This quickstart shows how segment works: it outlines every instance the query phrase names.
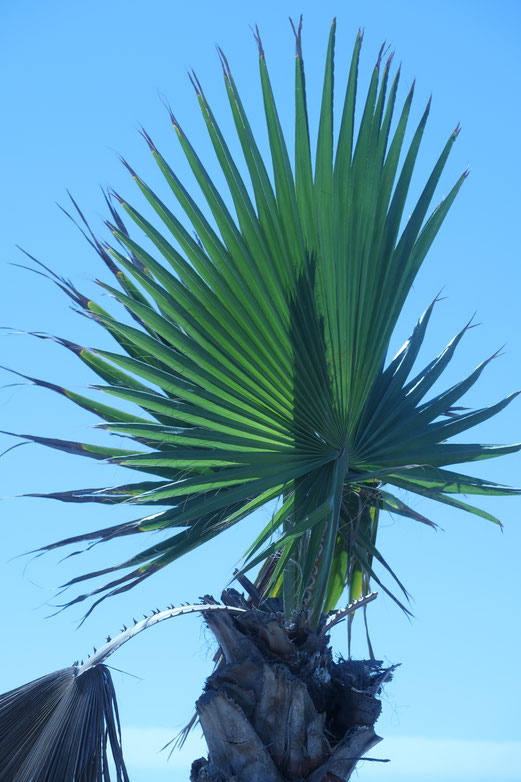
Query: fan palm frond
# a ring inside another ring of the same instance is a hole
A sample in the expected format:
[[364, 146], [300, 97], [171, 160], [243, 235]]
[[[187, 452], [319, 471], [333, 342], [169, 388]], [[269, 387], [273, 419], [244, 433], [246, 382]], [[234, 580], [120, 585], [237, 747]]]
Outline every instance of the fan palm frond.
[[[271, 161], [264, 161], [225, 56], [220, 52], [225, 87], [249, 179], [244, 179], [195, 74], [192, 81], [208, 133], [230, 193], [223, 196], [172, 113], [171, 122], [206, 204], [201, 208], [144, 130], [143, 135], [184, 220], [126, 163], [138, 188], [165, 228], [162, 232], [130, 202], [115, 193], [110, 198], [112, 245], [86, 234], [117, 282], [100, 284], [131, 317], [118, 318], [80, 294], [66, 279], [53, 277], [79, 308], [110, 333], [118, 346], [112, 351], [79, 346], [56, 337], [100, 377], [96, 388], [114, 401], [109, 405], [35, 378], [29, 380], [57, 391], [103, 419], [102, 429], [129, 438], [129, 450], [23, 435], [28, 440], [146, 473], [142, 482], [46, 495], [68, 502], [132, 503], [141, 513], [136, 520], [67, 539], [45, 547], [172, 529], [174, 534], [122, 562], [71, 580], [72, 585], [102, 574], [116, 574], [108, 583], [71, 601], [113, 595], [125, 591], [275, 499], [279, 504], [272, 520], [248, 550], [246, 566], [273, 563], [267, 585], [272, 594], [283, 592], [286, 610], [307, 606], [315, 618], [334, 607], [347, 585], [356, 599], [376, 575], [375, 560], [393, 575], [400, 593], [405, 591], [376, 546], [379, 512], [391, 510], [416, 521], [431, 523], [387, 490], [393, 486], [498, 521], [490, 514], [457, 498], [461, 494], [509, 494], [520, 491], [445, 469], [450, 466], [518, 451], [520, 447], [446, 442], [502, 410], [516, 394], [482, 410], [461, 412], [457, 402], [479, 377], [491, 358], [451, 389], [432, 397], [428, 394], [453, 356], [468, 326], [422, 371], [413, 370], [434, 305], [430, 306], [397, 356], [386, 364], [389, 343], [410, 287], [467, 174], [463, 173], [433, 211], [430, 205], [459, 129], [449, 135], [416, 203], [404, 210], [430, 106], [429, 102], [409, 142], [405, 142], [414, 84], [394, 120], [401, 71], [391, 74], [392, 57], [375, 65], [357, 128], [355, 117], [361, 34], [356, 37], [337, 139], [333, 131], [335, 23], [328, 44], [316, 151], [311, 146], [300, 26], [296, 32], [294, 161], [281, 125], [258, 32], [260, 79]], [[114, 200], [138, 230], [138, 239], [132, 237], [113, 204]], [[135, 415], [119, 409], [118, 401], [135, 404]]]

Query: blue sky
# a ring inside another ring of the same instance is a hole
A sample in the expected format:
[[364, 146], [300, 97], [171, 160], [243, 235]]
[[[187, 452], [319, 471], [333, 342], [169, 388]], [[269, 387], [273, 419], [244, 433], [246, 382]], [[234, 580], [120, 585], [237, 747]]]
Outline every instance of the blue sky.
[[[160, 98], [167, 97], [188, 135], [214, 170], [186, 67], [194, 67], [225, 129], [230, 127], [215, 46], [218, 42], [227, 54], [249, 111], [261, 132], [256, 50], [249, 25], [259, 24], [285, 128], [292, 125], [293, 40], [287, 17], [304, 13], [304, 49], [310, 97], [318, 95], [328, 30], [333, 15], [338, 19], [337, 78], [342, 83], [358, 26], [366, 27], [360, 81], [367, 80], [382, 40], [390, 43], [402, 65], [402, 94], [416, 77], [415, 119], [432, 92], [434, 101], [418, 172], [418, 186], [451, 130], [461, 121], [462, 130], [438, 194], [441, 198], [467, 164], [472, 171], [417, 280], [397, 328], [392, 347], [399, 348], [422, 310], [443, 287], [446, 299], [438, 305], [423, 356], [429, 361], [476, 311], [480, 327], [469, 332], [444, 382], [448, 386], [505, 343], [504, 352], [467, 397], [468, 406], [484, 406], [521, 387], [520, 273], [518, 44], [521, 12], [516, 0], [438, 1], [270, 2], [182, 3], [175, 0], [70, 2], [19, 0], [0, 11], [3, 122], [0, 128], [3, 186], [0, 261], [2, 265], [1, 324], [16, 329], [46, 331], [86, 344], [101, 344], [96, 327], [71, 312], [63, 295], [43, 279], [9, 264], [24, 262], [17, 243], [88, 292], [96, 292], [91, 280], [104, 274], [98, 260], [54, 203], [65, 204], [67, 187], [100, 232], [104, 208], [99, 186], [108, 185], [138, 199], [116, 153], [122, 153], [147, 180], [158, 181], [137, 127], [142, 122], [183, 178], [188, 173]], [[390, 517], [382, 528], [381, 547], [415, 598], [411, 623], [381, 594], [369, 613], [376, 654], [401, 665], [386, 692], [379, 733], [387, 739], [375, 751], [393, 763], [364, 763], [359, 770], [360, 781], [521, 780], [520, 691], [513, 663], [519, 656], [519, 568], [521, 499], [502, 498], [480, 503], [504, 520], [504, 534], [485, 521], [414, 500], [419, 512], [431, 510], [443, 530], [436, 532]], [[60, 556], [48, 555], [31, 562], [14, 556], [69, 534], [113, 523], [113, 509], [14, 498], [17, 494], [117, 483], [117, 469], [26, 445], [10, 452], [1, 459], [2, 528], [1, 583], [3, 636], [0, 692], [67, 665], [153, 607], [194, 600], [203, 593], [220, 594], [263, 514], [127, 594], [105, 603], [77, 630], [78, 609], [47, 619], [57, 586], [75, 574], [124, 557], [135, 545], [124, 540], [60, 563]], [[196, 617], [181, 617], [142, 634], [113, 657], [113, 664], [130, 674], [114, 672], [133, 782], [187, 779], [190, 760], [203, 753], [196, 736], [177, 758], [156, 752], [186, 722], [211, 666], [213, 642]], [[94, 441], [91, 416], [48, 392], [25, 385], [0, 389], [0, 429]], [[86, 369], [52, 344], [19, 334], [0, 337], [0, 364], [80, 390], [93, 381]], [[520, 401], [516, 403], [475, 432], [485, 443], [521, 441]], [[520, 455], [479, 465], [480, 475], [520, 485]], [[345, 627], [338, 628], [334, 640], [336, 651], [346, 651]], [[2, 435], [0, 452], [16, 441]], [[0, 383], [11, 384], [14, 376], [2, 371]], [[360, 635], [355, 648], [361, 656], [365, 649]]]

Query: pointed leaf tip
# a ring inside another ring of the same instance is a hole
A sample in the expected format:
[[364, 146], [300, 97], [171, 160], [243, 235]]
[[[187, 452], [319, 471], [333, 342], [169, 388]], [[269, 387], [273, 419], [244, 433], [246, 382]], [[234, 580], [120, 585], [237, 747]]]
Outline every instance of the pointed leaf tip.
[[[393, 60], [395, 55], [395, 51], [392, 51], [389, 55], [387, 59], [385, 67], [385, 71], [388, 72], [390, 69]], [[399, 67], [398, 70], [398, 74], [400, 70], [400, 68]]]
[[167, 111], [172, 124], [177, 125], [177, 123], [171, 107], [167, 100], [164, 96], [160, 96], [160, 99], [164, 107]]
[[296, 41], [296, 51], [297, 57], [302, 58], [302, 52], [301, 37], [303, 22], [303, 14], [301, 14], [299, 20], [298, 26], [297, 27], [290, 16], [289, 18], [290, 24], [292, 28]]
[[[135, 171], [125, 158], [122, 156], [120, 156], [120, 161], [129, 172], [133, 178], [137, 178], [137, 175]], [[112, 189], [109, 192], [110, 194], [115, 196], [117, 200], [121, 200], [119, 198]]]
[[204, 94], [199, 80], [197, 77], [194, 68], [189, 68], [191, 69], [187, 69], [187, 74], [190, 81], [198, 98], [204, 98]]
[[155, 152], [156, 150], [155, 144], [153, 142], [150, 136], [146, 131], [143, 126], [140, 126], [140, 131], [139, 129], [140, 134], [144, 139], [148, 145], [151, 152]]
[[376, 65], [377, 70], [380, 66], [382, 59], [383, 58], [386, 44], [386, 41], [384, 41], [381, 46], [378, 55]]
[[223, 71], [224, 77], [228, 82], [230, 77], [231, 73], [230, 67], [227, 59], [221, 47], [218, 44], [216, 47]]
[[256, 24], [254, 30], [252, 27], [253, 35], [258, 47], [259, 52], [259, 56], [261, 59], [265, 59], [265, 53], [263, 47], [259, 29], [258, 25]]

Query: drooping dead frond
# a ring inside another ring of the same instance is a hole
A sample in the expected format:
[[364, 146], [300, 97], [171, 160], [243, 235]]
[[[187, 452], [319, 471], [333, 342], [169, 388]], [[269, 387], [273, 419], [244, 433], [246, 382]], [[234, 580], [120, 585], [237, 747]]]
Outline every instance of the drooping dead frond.
[[98, 665], [87, 668], [80, 676], [78, 667], [74, 666], [54, 672], [17, 688], [0, 696], [0, 782], [110, 782], [109, 765], [109, 749], [113, 760], [117, 782], [130, 782], [123, 758], [118, 710], [111, 676], [107, 666]]

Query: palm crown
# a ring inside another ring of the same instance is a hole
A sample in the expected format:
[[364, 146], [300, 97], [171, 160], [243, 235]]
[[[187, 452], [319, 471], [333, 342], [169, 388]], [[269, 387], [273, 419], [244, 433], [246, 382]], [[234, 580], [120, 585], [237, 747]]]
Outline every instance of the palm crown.
[[[103, 404], [48, 382], [30, 379], [54, 389], [105, 420], [100, 427], [131, 439], [128, 450], [26, 436], [50, 446], [118, 464], [145, 473], [143, 482], [45, 495], [70, 502], [133, 503], [141, 511], [138, 519], [47, 546], [173, 529], [171, 534], [125, 562], [74, 579], [71, 584], [99, 575], [117, 573], [107, 584], [71, 601], [123, 592], [270, 502], [278, 501], [272, 519], [248, 550], [244, 568], [262, 565], [258, 580], [267, 595], [283, 594], [286, 611], [306, 607], [314, 621], [336, 604], [347, 585], [353, 599], [366, 591], [375, 559], [392, 572], [375, 545], [379, 512], [383, 509], [431, 524], [388, 490], [397, 487], [497, 521], [493, 516], [457, 498], [458, 494], [509, 494], [517, 490], [448, 470], [447, 466], [507, 454], [521, 447], [446, 442], [503, 409], [515, 395], [481, 411], [462, 411], [457, 402], [478, 378], [489, 360], [447, 391], [429, 397], [429, 391], [450, 361], [467, 327], [424, 370], [412, 372], [433, 308], [431, 304], [398, 354], [386, 365], [388, 343], [412, 283], [464, 179], [462, 174], [443, 201], [429, 214], [429, 206], [458, 131], [451, 133], [407, 221], [402, 220], [410, 183], [429, 111], [428, 105], [407, 147], [403, 148], [413, 94], [412, 87], [393, 123], [400, 71], [391, 79], [391, 57], [374, 68], [358, 126], [354, 119], [361, 33], [355, 43], [337, 140], [333, 128], [335, 23], [328, 44], [316, 153], [311, 151], [300, 28], [296, 33], [294, 161], [292, 165], [275, 104], [261, 42], [258, 36], [260, 76], [271, 158], [271, 171], [261, 155], [225, 56], [220, 53], [225, 86], [250, 181], [244, 180], [195, 75], [191, 77], [206, 126], [230, 193], [223, 197], [172, 114], [172, 123], [207, 205], [201, 209], [145, 132], [143, 137], [195, 235], [127, 164], [142, 194], [165, 225], [163, 233], [116, 193], [109, 200], [113, 245], [89, 238], [117, 280], [118, 287], [100, 283], [131, 315], [120, 320], [80, 294], [66, 279], [54, 278], [75, 303], [113, 336], [119, 348], [113, 352], [82, 347], [58, 338], [104, 381], [96, 387], [115, 399], [136, 404], [139, 414]], [[157, 252], [153, 255], [129, 234], [113, 204], [113, 197]]]

